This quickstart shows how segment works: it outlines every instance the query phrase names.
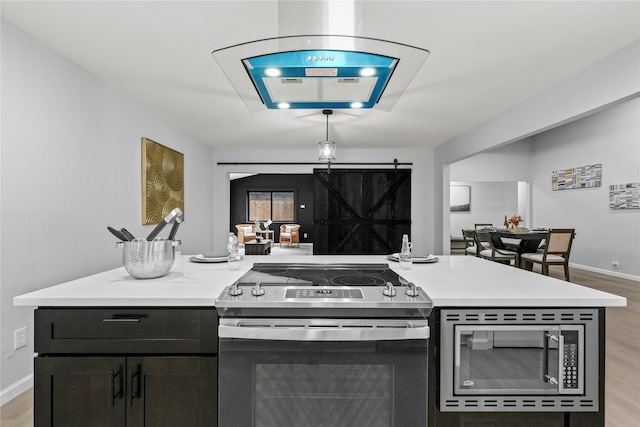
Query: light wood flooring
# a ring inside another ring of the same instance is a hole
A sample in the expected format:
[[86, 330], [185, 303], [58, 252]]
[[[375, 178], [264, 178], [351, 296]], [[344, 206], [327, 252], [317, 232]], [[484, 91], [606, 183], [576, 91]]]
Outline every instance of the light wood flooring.
[[[626, 297], [628, 302], [627, 307], [615, 307], [607, 309], [606, 370], [606, 427], [640, 427], [640, 282], [633, 281], [576, 269], [571, 269], [572, 282]], [[0, 427], [33, 427], [33, 390], [31, 389], [6, 404], [0, 408]], [[562, 269], [551, 267], [550, 275], [563, 280]]]

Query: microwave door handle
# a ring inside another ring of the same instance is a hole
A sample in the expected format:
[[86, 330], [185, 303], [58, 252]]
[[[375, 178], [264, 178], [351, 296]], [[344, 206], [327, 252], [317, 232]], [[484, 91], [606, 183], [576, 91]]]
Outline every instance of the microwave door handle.
[[[557, 378], [550, 375], [549, 370], [549, 341], [559, 342], [558, 337], [545, 332], [544, 346], [543, 361], [543, 367], [544, 371], [543, 376], [544, 381], [554, 385], [558, 385], [558, 389], [560, 389], [559, 382]], [[559, 344], [559, 356], [558, 365], [559, 367], [563, 356], [561, 347]], [[558, 375], [560, 375], [560, 369], [558, 369]], [[560, 339], [561, 340], [563, 339], [562, 335]]]

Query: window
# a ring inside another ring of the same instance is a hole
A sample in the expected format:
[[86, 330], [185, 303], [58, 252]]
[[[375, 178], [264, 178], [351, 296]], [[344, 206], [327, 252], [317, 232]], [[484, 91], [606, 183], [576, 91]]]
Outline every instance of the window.
[[248, 219], [251, 223], [256, 220], [263, 221], [270, 220], [276, 222], [291, 222], [295, 221], [294, 208], [294, 191], [250, 191], [248, 194]]

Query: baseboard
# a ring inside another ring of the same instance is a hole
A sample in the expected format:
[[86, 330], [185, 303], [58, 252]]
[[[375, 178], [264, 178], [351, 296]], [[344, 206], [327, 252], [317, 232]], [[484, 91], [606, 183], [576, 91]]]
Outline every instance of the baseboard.
[[615, 277], [640, 282], [640, 276], [638, 276], [617, 272], [587, 266], [570, 263], [570, 267], [573, 268], [584, 270], [596, 273]]
[[34, 377], [32, 373], [23, 378], [0, 391], [0, 406], [4, 405], [16, 397], [33, 387], [34, 383]]

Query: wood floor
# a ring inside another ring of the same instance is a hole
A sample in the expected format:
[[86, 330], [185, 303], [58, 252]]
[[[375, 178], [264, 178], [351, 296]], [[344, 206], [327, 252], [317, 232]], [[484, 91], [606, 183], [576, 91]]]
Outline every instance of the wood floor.
[[0, 409], [0, 427], [33, 427], [34, 423], [33, 418], [33, 387], [4, 405]]
[[[628, 301], [627, 307], [616, 307], [607, 309], [606, 370], [606, 427], [640, 427], [640, 282], [633, 281], [571, 268], [571, 282], [626, 297]], [[33, 427], [33, 390], [31, 389], [6, 404], [0, 408], [0, 427]], [[563, 270], [551, 267], [550, 276], [563, 279]]]

